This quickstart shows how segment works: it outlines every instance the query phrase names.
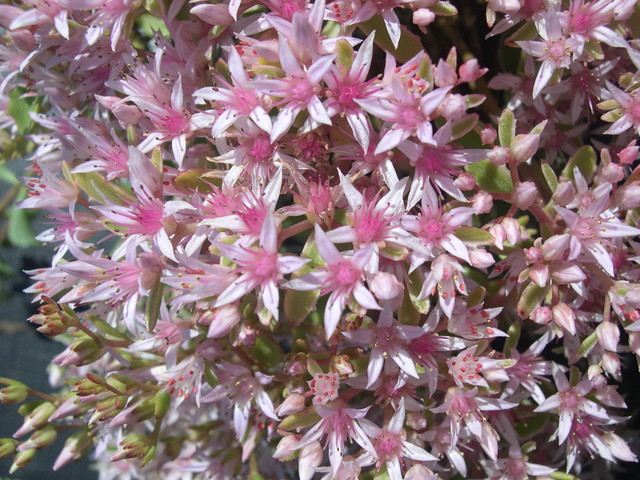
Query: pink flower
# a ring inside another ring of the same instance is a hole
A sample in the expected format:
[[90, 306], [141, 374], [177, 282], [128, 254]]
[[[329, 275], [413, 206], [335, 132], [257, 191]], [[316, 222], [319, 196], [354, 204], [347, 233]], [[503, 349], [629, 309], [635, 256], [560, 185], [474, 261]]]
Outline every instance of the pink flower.
[[[379, 470], [384, 462], [386, 466], [390, 480], [402, 480], [403, 476], [401, 466], [404, 462], [400, 459], [405, 458], [421, 462], [438, 461], [437, 457], [432, 455], [422, 448], [406, 440], [403, 434], [403, 428], [405, 421], [405, 412], [404, 401], [401, 400], [396, 410], [385, 428], [381, 428], [365, 418], [360, 421], [363, 429], [372, 441], [377, 457], [376, 465]], [[373, 462], [376, 457], [372, 457], [367, 451], [366, 455], [371, 459], [369, 461]]]
[[219, 296], [214, 306], [217, 308], [234, 302], [256, 288], [260, 287], [260, 293], [258, 297], [258, 309], [266, 308], [277, 321], [279, 317], [278, 307], [279, 303], [279, 294], [278, 283], [284, 276], [297, 270], [310, 260], [293, 256], [278, 255], [278, 248], [277, 231], [272, 214], [268, 212], [261, 227], [259, 246], [255, 248], [218, 243], [217, 247], [224, 255], [239, 266], [240, 277], [228, 286]]
[[373, 250], [371, 246], [359, 249], [350, 257], [344, 257], [330, 240], [325, 232], [316, 223], [315, 228], [315, 239], [318, 250], [322, 258], [328, 265], [317, 271], [292, 280], [289, 283], [294, 290], [310, 290], [321, 288], [324, 293], [331, 292], [326, 305], [324, 315], [325, 330], [327, 339], [331, 337], [337, 328], [343, 311], [351, 295], [363, 307], [369, 309], [381, 309], [373, 296], [363, 284], [365, 268], [371, 257]]

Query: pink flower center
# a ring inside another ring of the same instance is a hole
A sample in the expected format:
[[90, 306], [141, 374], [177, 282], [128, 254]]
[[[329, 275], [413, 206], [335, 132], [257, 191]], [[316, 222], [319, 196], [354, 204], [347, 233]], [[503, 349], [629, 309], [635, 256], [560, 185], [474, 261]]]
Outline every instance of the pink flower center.
[[338, 375], [334, 373], [330, 373], [326, 374], [315, 374], [313, 378], [309, 383], [311, 393], [314, 395], [314, 402], [326, 404], [326, 403], [335, 399], [338, 397], [339, 382]]
[[268, 254], [262, 250], [258, 255], [256, 260], [254, 264], [254, 273], [256, 277], [261, 280], [270, 279], [274, 278], [276, 274], [276, 261], [277, 257], [276, 254]]
[[427, 239], [434, 240], [438, 240], [443, 237], [444, 231], [442, 222], [432, 218], [430, 218], [425, 220], [422, 226], [422, 231], [424, 235]]
[[334, 281], [338, 286], [343, 288], [352, 287], [361, 277], [361, 272], [352, 265], [350, 261], [343, 261], [335, 265], [330, 265], [328, 268], [333, 274]]
[[400, 110], [397, 112], [398, 116], [398, 120], [397, 122], [401, 127], [406, 128], [414, 128], [425, 120], [424, 115], [417, 108], [408, 106], [399, 106]]
[[576, 393], [573, 389], [571, 389], [561, 394], [562, 403], [560, 408], [562, 411], [566, 411], [570, 412], [577, 413], [579, 409], [579, 407], [583, 400], [583, 398]]
[[635, 125], [640, 124], [640, 99], [636, 98], [634, 98], [631, 103], [629, 107], [628, 112], [631, 116]]
[[565, 48], [564, 41], [562, 42], [552, 42], [548, 44], [548, 56], [554, 60], [559, 61], [564, 58], [567, 54], [567, 50]]
[[288, 99], [289, 103], [300, 103], [306, 105], [309, 101], [311, 97], [317, 93], [315, 88], [307, 81], [302, 79], [294, 79], [290, 81], [291, 85], [290, 90], [290, 94]]
[[386, 226], [390, 223], [389, 219], [385, 219], [380, 211], [376, 212], [366, 207], [365, 209], [356, 211], [354, 214], [354, 229], [360, 242], [369, 243], [376, 241], [382, 241], [384, 238], [384, 231]]
[[402, 449], [402, 440], [400, 434], [388, 431], [389, 430], [382, 430], [375, 442], [375, 448], [381, 460], [394, 458], [400, 456]]
[[249, 157], [256, 162], [261, 163], [269, 160], [272, 158], [274, 150], [271, 144], [268, 136], [261, 136], [254, 139], [251, 147], [247, 155]]
[[343, 84], [338, 86], [337, 93], [335, 97], [338, 102], [342, 107], [344, 111], [348, 111], [358, 107], [356, 103], [355, 103], [354, 99], [362, 98], [361, 85], [345, 85]]

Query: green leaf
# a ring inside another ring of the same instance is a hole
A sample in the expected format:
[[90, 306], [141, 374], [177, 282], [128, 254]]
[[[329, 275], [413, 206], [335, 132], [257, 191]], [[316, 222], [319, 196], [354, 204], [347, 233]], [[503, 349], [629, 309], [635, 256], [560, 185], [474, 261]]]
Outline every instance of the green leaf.
[[455, 231], [455, 235], [467, 245], [474, 247], [485, 245], [492, 245], [496, 239], [488, 232], [479, 228], [464, 226], [460, 226]]
[[158, 32], [167, 38], [170, 38], [170, 33], [165, 24], [163, 19], [148, 13], [146, 13], [139, 16], [136, 21], [138, 28], [138, 30], [142, 36], [149, 38], [153, 38], [154, 32]]
[[149, 296], [146, 303], [144, 318], [148, 332], [152, 332], [156, 325], [163, 297], [164, 286], [161, 282], [159, 277], [158, 277], [151, 288]]
[[571, 157], [561, 175], [571, 178], [574, 178], [574, 167], [578, 168], [587, 181], [595, 173], [597, 156], [595, 150], [589, 144], [582, 147]]
[[407, 287], [412, 304], [417, 311], [422, 314], [427, 314], [430, 310], [430, 303], [428, 298], [422, 299], [423, 300], [418, 299], [424, 280], [424, 276], [421, 269], [416, 269], [408, 276]]
[[578, 350], [578, 356], [585, 357], [597, 343], [597, 335], [596, 331], [594, 331], [582, 341]]
[[307, 409], [292, 415], [287, 416], [279, 423], [278, 427], [288, 431], [296, 429], [304, 428], [312, 425], [318, 422], [321, 418], [312, 408], [307, 408]]
[[[292, 326], [297, 326], [315, 309], [317, 301], [320, 295], [320, 289], [308, 291], [299, 291], [291, 289], [287, 289], [284, 300], [284, 310], [285, 318]], [[315, 266], [315, 268], [326, 265], [320, 254], [312, 235], [305, 244], [300, 257], [310, 259], [310, 261], [293, 274], [291, 278], [295, 278], [311, 272]]]
[[23, 135], [28, 133], [31, 129], [33, 125], [33, 121], [31, 118], [30, 113], [33, 109], [33, 102], [22, 97], [25, 90], [19, 87], [15, 87], [9, 93], [9, 97], [8, 112], [13, 118], [18, 128], [19, 133]]
[[524, 319], [529, 317], [534, 310], [539, 306], [540, 306], [547, 293], [547, 287], [540, 287], [531, 281], [525, 288], [520, 296], [517, 307], [517, 311], [519, 316]]
[[10, 211], [8, 225], [7, 237], [10, 243], [15, 246], [24, 248], [39, 245], [39, 241], [35, 240], [35, 236], [30, 223], [27, 210], [24, 210], [15, 208]]
[[283, 352], [280, 346], [274, 340], [269, 337], [264, 335], [261, 335], [256, 338], [255, 344], [252, 348], [252, 356], [258, 361], [259, 365], [270, 369], [280, 364], [283, 356]]
[[550, 475], [552, 479], [557, 480], [581, 480], [577, 477], [571, 474], [559, 471], [556, 471], [550, 474]]
[[555, 192], [558, 186], [558, 180], [556, 175], [550, 165], [546, 163], [542, 163], [541, 168], [545, 179], [548, 185], [552, 192]]
[[505, 355], [509, 355], [511, 350], [516, 349], [520, 337], [521, 331], [521, 323], [518, 321], [514, 321], [509, 327], [507, 332], [508, 336], [506, 340], [504, 345], [503, 352]]
[[207, 177], [206, 174], [212, 172], [212, 169], [198, 168], [190, 169], [182, 172], [174, 178], [174, 184], [179, 187], [192, 190], [195, 190], [201, 193], [209, 193], [213, 191], [215, 186], [221, 186], [221, 179], [217, 178]]
[[516, 121], [513, 113], [510, 109], [505, 109], [502, 113], [499, 119], [498, 128], [498, 134], [501, 146], [509, 148], [515, 136], [516, 126]]
[[498, 167], [487, 159], [480, 162], [466, 166], [466, 169], [475, 179], [479, 187], [489, 193], [510, 193], [513, 188], [513, 183], [509, 171], [503, 166]]

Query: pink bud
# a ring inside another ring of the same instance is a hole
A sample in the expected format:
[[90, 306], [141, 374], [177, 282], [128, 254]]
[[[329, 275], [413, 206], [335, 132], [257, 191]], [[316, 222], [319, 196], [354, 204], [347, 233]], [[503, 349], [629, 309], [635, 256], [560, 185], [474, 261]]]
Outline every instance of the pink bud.
[[483, 145], [493, 145], [497, 137], [497, 133], [495, 129], [490, 126], [487, 126], [481, 130], [480, 135], [481, 141]]
[[620, 375], [621, 366], [619, 356], [613, 352], [608, 351], [603, 354], [602, 359], [602, 366], [604, 370], [615, 377], [619, 377]]
[[470, 262], [473, 267], [483, 269], [481, 268], [486, 268], [494, 264], [495, 260], [491, 253], [483, 249], [469, 249]]
[[520, 134], [515, 137], [510, 147], [510, 153], [511, 157], [518, 162], [524, 162], [530, 159], [537, 151], [540, 139], [540, 134]]
[[476, 185], [475, 178], [470, 174], [466, 172], [461, 172], [458, 176], [454, 181], [455, 186], [459, 188], [464, 191], [469, 191], [474, 189]]
[[553, 199], [557, 204], [561, 206], [565, 206], [569, 203], [575, 198], [576, 194], [574, 184], [570, 181], [560, 181], [556, 189], [553, 193]]
[[121, 98], [110, 96], [105, 96], [95, 95], [96, 100], [106, 109], [111, 111], [118, 120], [124, 125], [136, 125], [142, 117], [142, 114], [136, 106], [127, 104]]
[[273, 457], [278, 460], [286, 459], [295, 453], [297, 444], [300, 442], [297, 436], [292, 434], [293, 435], [285, 435], [280, 441], [276, 447]]
[[637, 160], [639, 151], [640, 151], [640, 147], [636, 145], [636, 140], [631, 141], [625, 148], [618, 153], [618, 157], [621, 163], [627, 165], [631, 165]]
[[572, 335], [576, 335], [576, 328], [575, 323], [576, 317], [574, 311], [565, 303], [559, 303], [552, 307], [552, 313], [554, 322], [558, 325], [563, 328], [567, 331]]
[[459, 67], [459, 74], [461, 82], [472, 82], [476, 80], [485, 74], [489, 69], [485, 68], [480, 69], [477, 59], [474, 58], [469, 60], [463, 64]]
[[488, 153], [487, 157], [493, 165], [499, 166], [503, 165], [507, 163], [509, 159], [509, 150], [505, 147], [496, 147]]
[[305, 404], [305, 397], [301, 394], [293, 391], [276, 409], [276, 413], [282, 417], [294, 414], [300, 411], [304, 408]]
[[483, 191], [479, 191], [473, 198], [472, 201], [472, 205], [474, 210], [477, 214], [481, 214], [488, 213], [492, 210], [493, 206], [493, 200], [492, 196], [488, 193]]
[[615, 205], [622, 209], [627, 210], [634, 209], [640, 207], [640, 185], [636, 184], [632, 184], [619, 188], [615, 193]]
[[549, 277], [549, 268], [546, 264], [542, 263], [538, 263], [529, 268], [529, 278], [540, 287], [544, 287], [548, 283]]
[[315, 473], [315, 469], [321, 464], [323, 457], [323, 450], [321, 445], [317, 440], [301, 450], [299, 458], [299, 476], [300, 480], [311, 480]]
[[612, 352], [616, 352], [618, 343], [620, 338], [620, 333], [618, 327], [610, 321], [606, 321], [601, 323], [596, 329], [597, 338], [599, 343], [604, 349]]
[[465, 115], [467, 107], [463, 96], [458, 94], [449, 94], [445, 99], [440, 106], [439, 110], [443, 117], [448, 120], [457, 120], [461, 118]]
[[610, 163], [603, 167], [598, 173], [595, 180], [596, 184], [607, 183], [617, 183], [624, 179], [625, 175], [623, 166], [614, 163]]
[[518, 0], [489, 0], [489, 5], [491, 9], [497, 12], [510, 13], [518, 11], [522, 6]]
[[558, 260], [563, 256], [570, 243], [570, 236], [566, 233], [561, 235], [555, 235], [546, 240], [540, 249], [543, 257], [547, 262]]
[[199, 323], [205, 323], [202, 321], [210, 321], [209, 330], [207, 336], [209, 338], [221, 338], [229, 334], [232, 329], [240, 322], [241, 316], [236, 305], [234, 304], [228, 304], [213, 310], [204, 314], [205, 318]]
[[494, 243], [497, 248], [501, 250], [503, 249], [503, 245], [506, 239], [506, 234], [505, 230], [503, 226], [499, 224], [492, 224], [488, 230], [494, 238]]
[[530, 247], [532, 248], [525, 248], [524, 251], [525, 257], [527, 261], [528, 264], [533, 264], [542, 260], [542, 255], [541, 250], [535, 247]]
[[404, 287], [397, 279], [395, 275], [388, 272], [380, 271], [375, 276], [371, 284], [371, 291], [379, 300], [391, 300], [402, 294]]
[[413, 14], [413, 23], [421, 27], [424, 27], [430, 24], [435, 20], [436, 16], [432, 11], [426, 8], [420, 8], [415, 10]]
[[244, 324], [240, 329], [238, 336], [238, 343], [248, 346], [255, 346], [257, 336], [256, 331], [250, 324]]
[[531, 316], [531, 320], [540, 325], [545, 325], [549, 324], [552, 319], [552, 312], [550, 308], [546, 306], [542, 306], [535, 309]]
[[514, 190], [512, 195], [513, 199], [513, 203], [520, 209], [525, 210], [529, 208], [534, 202], [537, 196], [538, 191], [536, 185], [532, 182], [528, 181], [520, 184], [516, 186]]
[[434, 78], [435, 82], [438, 87], [453, 86], [457, 83], [457, 77], [456, 73], [453, 69], [450, 64], [445, 61], [440, 59], [435, 69], [434, 74]]
[[517, 219], [513, 218], [504, 218], [501, 223], [504, 228], [508, 242], [515, 246], [520, 240], [522, 234], [521, 227]]

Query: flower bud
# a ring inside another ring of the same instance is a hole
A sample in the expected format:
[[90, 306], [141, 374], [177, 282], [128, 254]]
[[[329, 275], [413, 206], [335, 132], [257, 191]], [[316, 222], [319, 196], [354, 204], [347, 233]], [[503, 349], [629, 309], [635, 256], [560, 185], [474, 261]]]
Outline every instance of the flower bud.
[[434, 78], [435, 82], [438, 87], [452, 86], [456, 84], [457, 78], [456, 72], [453, 69], [450, 64], [442, 59], [440, 59], [434, 71]]
[[472, 82], [476, 80], [486, 73], [489, 70], [485, 68], [480, 69], [477, 59], [474, 58], [467, 61], [459, 67], [459, 74], [461, 82]]
[[567, 234], [562, 234], [560, 235], [555, 235], [546, 240], [540, 248], [544, 260], [548, 262], [561, 259], [563, 257], [564, 253], [569, 246], [570, 240], [570, 236]]
[[347, 355], [336, 355], [331, 358], [329, 367], [331, 372], [336, 373], [341, 376], [347, 376], [351, 374], [355, 371], [355, 367], [352, 362], [350, 357]]
[[470, 263], [473, 267], [481, 269], [489, 267], [495, 263], [495, 259], [491, 253], [484, 249], [479, 249], [473, 248], [469, 250]]
[[616, 191], [614, 196], [615, 200], [615, 204], [621, 209], [626, 210], [634, 209], [640, 207], [640, 185], [636, 184], [631, 184], [620, 188]]
[[[435, 20], [436, 16], [432, 11], [426, 8], [419, 8], [413, 12], [413, 16], [412, 19], [414, 24], [420, 27], [425, 27], [430, 24]], [[421, 30], [424, 32], [425, 30]]]
[[292, 459], [296, 451], [296, 447], [299, 442], [299, 440], [296, 435], [290, 434], [292, 435], [286, 435], [281, 439], [276, 447], [275, 451], [272, 456], [276, 459], [282, 461], [288, 461]]
[[576, 335], [576, 328], [575, 324], [576, 318], [574, 311], [565, 303], [558, 303], [552, 307], [552, 314], [553, 320], [556, 324], [564, 329], [572, 335]]
[[28, 387], [22, 383], [10, 379], [0, 378], [0, 384], [8, 385], [0, 390], [0, 403], [5, 404], [14, 404], [23, 402], [28, 397]]
[[476, 181], [474, 177], [470, 174], [466, 172], [461, 172], [454, 181], [454, 185], [464, 191], [469, 191], [474, 189], [476, 185]]
[[321, 444], [317, 440], [301, 449], [298, 466], [300, 480], [311, 480], [315, 474], [316, 468], [321, 464], [324, 454]]
[[546, 306], [537, 307], [531, 315], [531, 320], [540, 325], [546, 325], [550, 323], [552, 319], [552, 312], [550, 308]]
[[625, 176], [624, 169], [622, 166], [614, 163], [610, 163], [604, 166], [598, 173], [594, 181], [597, 185], [603, 183], [617, 183], [623, 180]]
[[284, 368], [284, 372], [288, 375], [296, 377], [303, 375], [307, 370], [307, 362], [306, 355], [300, 352], [294, 355], [287, 355]]
[[496, 12], [511, 13], [518, 11], [522, 7], [521, 3], [517, 0], [489, 0], [489, 6], [492, 10]]
[[14, 454], [16, 450], [18, 443], [16, 440], [8, 438], [0, 438], [0, 458], [4, 458]]
[[487, 157], [493, 165], [499, 166], [503, 165], [507, 163], [509, 159], [509, 149], [505, 147], [493, 147], [495, 148], [487, 153]]
[[627, 165], [631, 165], [638, 159], [638, 155], [640, 151], [640, 147], [636, 145], [636, 140], [634, 140], [629, 144], [617, 154], [621, 164]]
[[69, 366], [73, 365], [78, 366], [83, 366], [95, 360], [104, 354], [106, 351], [100, 348], [93, 339], [84, 334], [79, 337], [67, 348], [52, 360], [52, 363], [62, 366]]
[[530, 159], [535, 154], [538, 149], [540, 138], [540, 134], [520, 134], [515, 137], [509, 149], [511, 158], [512, 158], [518, 162], [524, 162]]
[[575, 188], [573, 182], [569, 181], [560, 181], [556, 189], [553, 193], [552, 199], [560, 206], [565, 206], [573, 200], [574, 200], [576, 195]]
[[56, 408], [51, 402], [45, 402], [40, 404], [25, 417], [23, 425], [15, 432], [14, 437], [15, 438], [19, 437], [36, 429], [40, 429], [46, 425], [51, 415], [55, 412]]
[[380, 271], [374, 277], [371, 283], [371, 291], [379, 300], [390, 300], [395, 298], [402, 294], [405, 286], [399, 282], [394, 274], [388, 272]]
[[493, 145], [497, 137], [497, 132], [493, 127], [487, 126], [481, 130], [480, 134], [480, 138], [483, 145]]
[[604, 370], [608, 373], [615, 377], [619, 377], [621, 372], [621, 365], [620, 360], [618, 354], [610, 351], [608, 351], [603, 354], [601, 363]]
[[503, 226], [499, 224], [491, 224], [488, 229], [489, 233], [494, 237], [494, 244], [497, 248], [501, 250], [503, 249], [503, 245], [506, 240], [506, 232]]
[[458, 94], [449, 94], [442, 103], [439, 108], [441, 114], [445, 119], [450, 120], [457, 120], [461, 118], [465, 115], [467, 107], [464, 97]]
[[28, 450], [20, 451], [15, 455], [13, 463], [10, 468], [9, 473], [11, 474], [15, 473], [19, 469], [24, 468], [34, 457], [36, 453], [36, 449], [30, 449]]
[[22, 451], [32, 449], [42, 449], [47, 447], [53, 443], [57, 437], [57, 431], [53, 425], [49, 425], [33, 433], [29, 439], [23, 443], [18, 447], [18, 451]]
[[76, 320], [72, 310], [67, 307], [61, 309], [56, 302], [45, 296], [41, 296], [42, 300], [46, 303], [38, 308], [39, 313], [28, 318], [28, 321], [41, 325], [37, 330], [45, 335], [52, 337], [66, 333], [68, 329]]
[[276, 408], [276, 412], [278, 416], [282, 417], [294, 414], [304, 409], [305, 403], [305, 398], [301, 393], [293, 392]]
[[119, 447], [114, 454], [110, 457], [110, 461], [112, 462], [125, 459], [131, 459], [135, 458], [142, 459], [149, 454], [152, 447], [150, 439], [146, 435], [140, 434], [131, 434], [122, 441], [120, 443]]
[[67, 439], [63, 448], [54, 463], [53, 470], [56, 471], [71, 462], [79, 459], [89, 451], [93, 445], [91, 438], [86, 430], [82, 430], [74, 433]]
[[80, 397], [92, 395], [97, 395], [105, 390], [103, 383], [98, 383], [89, 378], [85, 378], [75, 383], [72, 389], [73, 392]]
[[596, 329], [597, 339], [598, 337], [598, 342], [604, 349], [612, 352], [616, 352], [620, 337], [620, 333], [618, 327], [613, 323], [609, 321], [601, 323]]
[[538, 193], [536, 185], [532, 182], [527, 181], [520, 184], [515, 187], [512, 194], [513, 202], [519, 209], [524, 210], [528, 209], [535, 201]]
[[492, 210], [493, 206], [493, 198], [489, 193], [482, 191], [473, 196], [472, 202], [472, 206], [476, 214], [481, 214], [488, 213]]
[[520, 242], [521, 236], [521, 228], [520, 224], [517, 219], [513, 218], [504, 218], [501, 223], [504, 228], [507, 240], [511, 245], [515, 245]]
[[241, 321], [241, 315], [236, 304], [228, 304], [205, 313], [209, 322], [209, 330], [207, 336], [209, 338], [221, 338], [229, 334], [234, 327]]

